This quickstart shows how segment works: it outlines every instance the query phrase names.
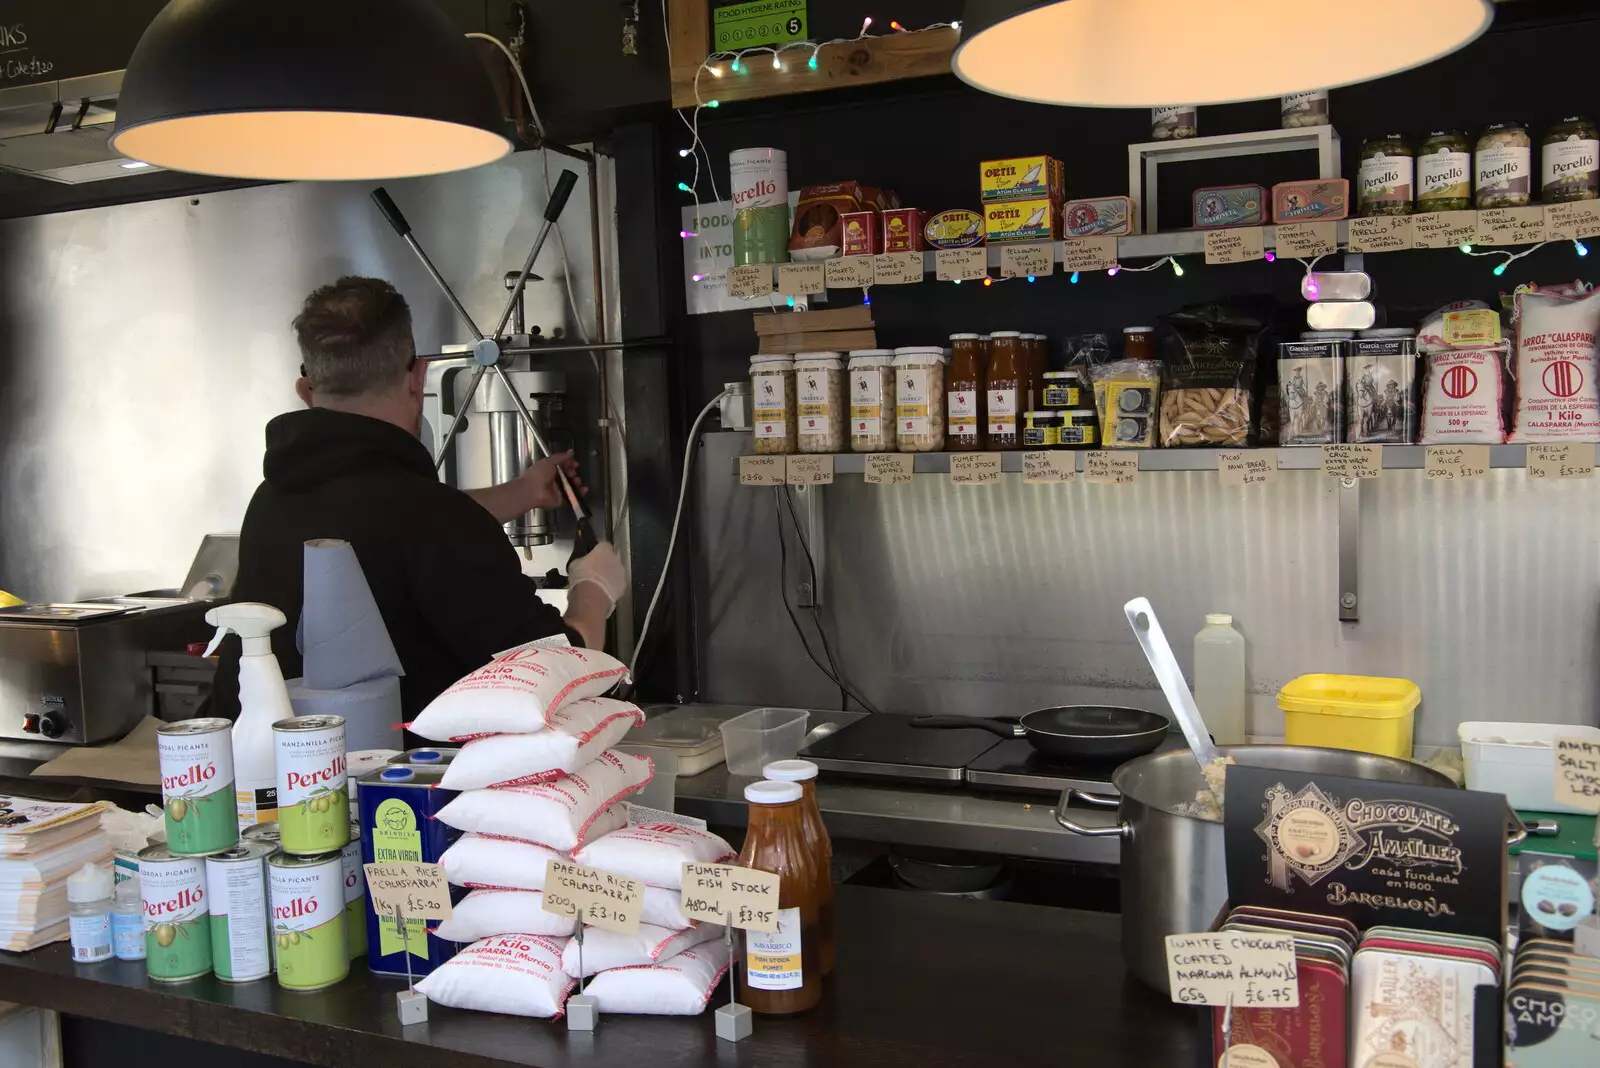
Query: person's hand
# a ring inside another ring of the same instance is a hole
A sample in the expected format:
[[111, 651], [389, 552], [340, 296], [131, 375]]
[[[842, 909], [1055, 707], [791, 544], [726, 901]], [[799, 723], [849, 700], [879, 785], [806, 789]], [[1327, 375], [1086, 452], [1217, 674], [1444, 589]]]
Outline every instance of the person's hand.
[[561, 488], [557, 474], [557, 470], [564, 471], [576, 494], [581, 497], [587, 493], [578, 475], [578, 466], [571, 450], [544, 458], [529, 466], [515, 481], [519, 489], [518, 496], [528, 503], [518, 511], [530, 511], [534, 509], [557, 509], [565, 504], [565, 496]]
[[611, 542], [601, 542], [583, 557], [571, 562], [568, 569], [569, 591], [584, 584], [593, 585], [606, 595], [613, 609], [627, 589], [628, 580], [626, 569]]

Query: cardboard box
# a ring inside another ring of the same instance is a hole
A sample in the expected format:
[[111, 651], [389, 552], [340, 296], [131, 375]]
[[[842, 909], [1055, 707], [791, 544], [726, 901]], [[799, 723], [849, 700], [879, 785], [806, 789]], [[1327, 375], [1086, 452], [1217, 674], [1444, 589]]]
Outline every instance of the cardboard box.
[[1047, 197], [1041, 198], [988, 203], [984, 205], [986, 241], [993, 243], [1053, 240], [1060, 236], [1061, 209], [1057, 200]]
[[1064, 194], [1064, 168], [1060, 162], [1046, 155], [987, 161], [980, 164], [980, 199], [986, 202], [993, 201], [1054, 197], [1059, 201]]

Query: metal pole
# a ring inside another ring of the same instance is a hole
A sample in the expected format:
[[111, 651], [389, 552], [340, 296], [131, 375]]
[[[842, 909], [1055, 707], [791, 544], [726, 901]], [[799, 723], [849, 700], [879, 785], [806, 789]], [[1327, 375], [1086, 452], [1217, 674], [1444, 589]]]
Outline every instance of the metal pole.
[[[662, 348], [671, 346], [670, 339], [642, 339], [620, 342], [604, 342], [558, 345], [553, 344], [523, 347], [504, 346], [499, 350], [505, 356], [533, 355], [624, 350], [631, 348]], [[416, 357], [425, 362], [433, 362], [456, 359], [473, 359], [474, 355], [470, 350], [462, 351], [421, 354]]]
[[[523, 422], [537, 446], [547, 457], [554, 454], [538, 429], [527, 407], [502, 366], [498, 363], [493, 366], [494, 372], [498, 375], [506, 392], [510, 395]], [[556, 472], [560, 483], [567, 499], [576, 516], [580, 520], [587, 518], [587, 514], [566, 476], [564, 471], [557, 467]]]
[[463, 398], [441, 445], [436, 460], [436, 472], [442, 470], [454, 438], [463, 422], [467, 408], [475, 395], [481, 380], [487, 368], [481, 364], [477, 364], [465, 397]]
[[494, 336], [499, 337], [504, 330], [520, 297], [526, 282], [531, 273], [537, 257], [555, 224], [553, 221], [547, 220], [542, 225], [523, 267], [511, 291], [507, 305], [494, 331]]
[[417, 256], [434, 281], [444, 293], [477, 342], [484, 340], [485, 336], [477, 327], [471, 316], [413, 235], [408, 232], [402, 235], [403, 239]]

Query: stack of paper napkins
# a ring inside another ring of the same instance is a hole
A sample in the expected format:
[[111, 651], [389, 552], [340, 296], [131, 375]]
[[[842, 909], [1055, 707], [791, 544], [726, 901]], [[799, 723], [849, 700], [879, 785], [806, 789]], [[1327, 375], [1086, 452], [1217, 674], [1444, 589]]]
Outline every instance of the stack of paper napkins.
[[66, 885], [68, 877], [85, 863], [110, 864], [113, 851], [111, 840], [102, 828], [100, 812], [113, 806], [108, 803], [63, 803], [0, 795], [0, 948], [18, 953], [68, 938], [68, 908]]

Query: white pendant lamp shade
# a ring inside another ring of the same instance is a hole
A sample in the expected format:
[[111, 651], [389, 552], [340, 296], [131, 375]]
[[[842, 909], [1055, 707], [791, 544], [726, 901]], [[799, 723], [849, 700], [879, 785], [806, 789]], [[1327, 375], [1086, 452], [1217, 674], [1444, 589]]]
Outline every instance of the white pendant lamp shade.
[[1342, 0], [1328, 8], [1307, 7], [1281, 0], [967, 0], [962, 41], [953, 58], [954, 73], [973, 86], [1003, 96], [1042, 103], [1100, 107], [1151, 107], [1174, 104], [1211, 104], [1268, 98], [1362, 82], [1422, 65], [1462, 48], [1485, 31], [1494, 17], [1488, 0]]

